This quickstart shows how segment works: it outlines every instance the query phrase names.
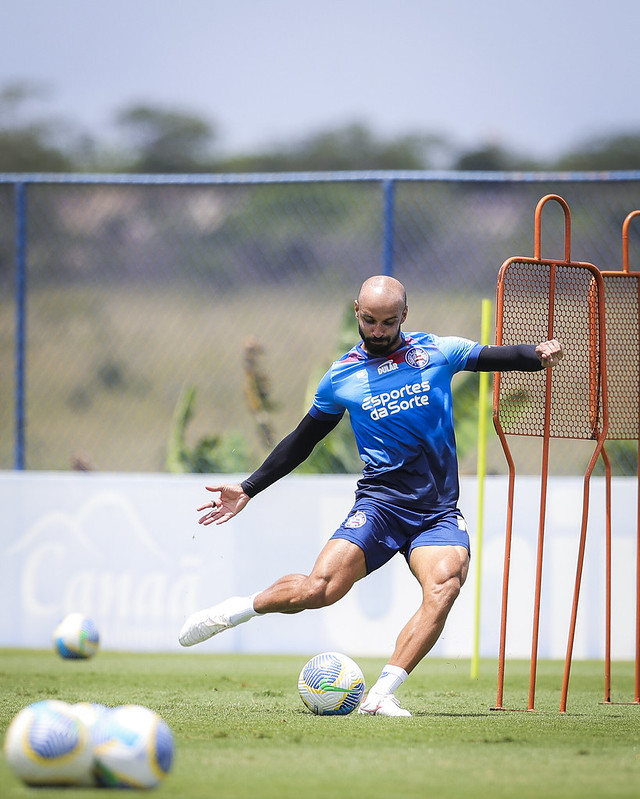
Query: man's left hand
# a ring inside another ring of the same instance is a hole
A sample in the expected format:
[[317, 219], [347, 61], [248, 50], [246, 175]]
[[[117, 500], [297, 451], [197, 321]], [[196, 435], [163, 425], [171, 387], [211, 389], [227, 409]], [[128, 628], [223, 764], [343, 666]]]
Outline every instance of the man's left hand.
[[563, 351], [562, 346], [556, 339], [543, 342], [536, 347], [536, 353], [543, 367], [548, 368], [556, 366], [563, 357]]

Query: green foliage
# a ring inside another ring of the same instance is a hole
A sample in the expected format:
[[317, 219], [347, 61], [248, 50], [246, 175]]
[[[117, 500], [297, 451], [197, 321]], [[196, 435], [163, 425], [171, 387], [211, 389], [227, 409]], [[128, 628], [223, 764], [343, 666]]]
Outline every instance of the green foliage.
[[[186, 443], [186, 430], [194, 415], [196, 388], [192, 386], [185, 388], [174, 410], [166, 457], [166, 465], [169, 472], [217, 473], [233, 473], [251, 470], [251, 460], [246, 439], [242, 434], [212, 435], [200, 438], [192, 448]], [[300, 473], [358, 473], [362, 467], [350, 425], [344, 420], [315, 449], [307, 460], [296, 470]], [[273, 408], [269, 394], [269, 381], [258, 363], [261, 349], [256, 341], [252, 339], [245, 344], [245, 396], [251, 416], [256, 425], [262, 445], [270, 450], [274, 444], [271, 416]], [[339, 328], [336, 358], [348, 350], [358, 338], [357, 326], [351, 304], [345, 311]], [[329, 363], [316, 369], [308, 385], [305, 407], [310, 407], [317, 384], [328, 367]]]
[[133, 170], [143, 172], [188, 172], [201, 169], [214, 134], [212, 126], [197, 115], [170, 109], [163, 109], [144, 104], [131, 106], [120, 112], [117, 118], [117, 124], [126, 131], [131, 141], [134, 155]]
[[187, 428], [194, 415], [194, 408], [197, 391], [195, 387], [189, 385], [184, 390], [175, 408], [166, 455], [166, 464], [168, 471], [175, 473], [226, 473], [245, 472], [249, 467], [249, 456], [246, 441], [241, 434], [232, 432], [224, 436], [218, 435], [206, 436], [199, 439], [193, 447], [189, 447], [186, 441]]
[[566, 170], [640, 170], [640, 133], [631, 132], [607, 137], [600, 137], [589, 141], [576, 151], [569, 153], [558, 161], [556, 168]]
[[43, 94], [42, 89], [35, 85], [24, 82], [10, 82], [0, 88], [0, 172], [13, 172], [30, 171], [36, 169], [44, 171], [65, 171], [73, 168], [72, 159], [55, 144], [56, 133], [59, 126], [51, 120], [23, 119], [22, 109]]
[[306, 137], [299, 142], [286, 145], [277, 150], [232, 159], [222, 167], [229, 170], [255, 171], [301, 171], [399, 169], [422, 169], [431, 166], [431, 152], [442, 147], [443, 143], [440, 137], [431, 135], [405, 135], [389, 141], [380, 139], [367, 127], [358, 123], [344, 125], [332, 130], [322, 131]]
[[262, 446], [269, 450], [275, 446], [276, 442], [273, 429], [272, 416], [274, 405], [271, 399], [269, 380], [262, 368], [260, 362], [263, 349], [257, 340], [252, 336], [245, 342], [244, 351], [245, 385], [245, 396], [248, 406], [256, 425]]
[[[454, 424], [457, 452], [460, 461], [477, 448], [478, 422], [479, 373], [463, 372], [455, 376], [452, 386], [454, 418]], [[488, 428], [491, 423], [492, 411], [491, 397], [487, 398], [486, 423]]]
[[634, 130], [589, 141], [575, 148], [554, 162], [541, 162], [499, 146], [481, 143], [462, 151], [450, 139], [433, 132], [408, 133], [388, 140], [379, 137], [367, 126], [359, 122], [346, 123], [334, 129], [319, 131], [267, 151], [235, 154], [222, 158], [215, 156], [216, 126], [198, 114], [143, 102], [121, 110], [113, 119], [123, 132], [128, 146], [112, 151], [88, 134], [70, 134], [74, 123], [36, 117], [29, 111], [34, 99], [42, 99], [42, 89], [25, 81], [10, 81], [0, 88], [0, 171], [132, 171], [168, 173], [181, 172], [272, 172], [346, 170], [415, 170], [435, 168], [496, 171], [530, 169], [593, 170], [631, 170], [640, 168], [640, 134]]
[[[606, 443], [606, 451], [610, 461], [612, 474], [614, 476], [636, 476], [638, 473], [638, 443], [635, 441], [610, 441]], [[605, 475], [604, 461], [600, 458], [597, 462], [594, 470], [594, 474], [599, 475]]]
[[463, 153], [457, 160], [454, 166], [455, 169], [466, 171], [503, 171], [535, 169], [538, 165], [531, 159], [514, 153], [502, 147], [494, 145], [487, 145]]
[[47, 130], [37, 127], [16, 131], [0, 131], [0, 172], [24, 172], [33, 170], [53, 172], [69, 171], [73, 169], [73, 162], [67, 155], [47, 143]]
[[[189, 385], [183, 391], [174, 410], [166, 457], [166, 467], [171, 472], [212, 473], [236, 473], [250, 470], [252, 462], [246, 436], [233, 430], [225, 435], [211, 435], [200, 438], [192, 448], [186, 442], [186, 430], [193, 418], [197, 389]], [[270, 397], [269, 380], [261, 368], [260, 359], [263, 351], [257, 340], [251, 336], [244, 345], [245, 396], [250, 414], [256, 426], [261, 445], [269, 451], [275, 444], [272, 421], [273, 404]]]
[[[329, 473], [336, 474], [361, 472], [363, 464], [358, 453], [351, 427], [347, 419], [343, 418], [336, 428], [321, 442], [317, 445], [307, 460], [296, 471], [300, 473]], [[312, 375], [308, 384], [305, 402], [306, 409], [311, 406], [317, 385], [332, 361], [340, 357], [352, 347], [359, 339], [357, 324], [354, 313], [353, 304], [349, 303], [343, 314], [338, 332], [338, 337], [334, 357], [327, 363], [316, 368]]]

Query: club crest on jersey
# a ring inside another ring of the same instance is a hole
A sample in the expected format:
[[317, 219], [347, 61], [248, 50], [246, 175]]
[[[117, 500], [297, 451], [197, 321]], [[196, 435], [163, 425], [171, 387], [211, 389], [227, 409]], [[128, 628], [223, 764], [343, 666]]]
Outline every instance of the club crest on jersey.
[[429, 354], [425, 349], [419, 346], [415, 346], [408, 349], [405, 356], [405, 360], [408, 365], [414, 368], [424, 368], [429, 362]]
[[363, 511], [358, 511], [347, 519], [344, 525], [347, 528], [355, 528], [362, 527], [366, 522], [366, 515]]
[[398, 364], [393, 361], [386, 361], [378, 367], [376, 372], [380, 375], [391, 372], [398, 369]]

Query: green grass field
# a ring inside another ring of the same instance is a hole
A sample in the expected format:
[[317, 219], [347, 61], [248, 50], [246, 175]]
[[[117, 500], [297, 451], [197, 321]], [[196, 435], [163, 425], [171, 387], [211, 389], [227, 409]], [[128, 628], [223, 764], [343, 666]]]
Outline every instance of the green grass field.
[[[296, 691], [297, 676], [306, 658], [294, 656], [206, 655], [193, 653], [157, 655], [100, 652], [92, 661], [64, 662], [50, 651], [0, 650], [0, 730], [2, 738], [13, 716], [25, 705], [49, 697], [71, 702], [94, 701], [110, 705], [138, 702], [159, 712], [172, 729], [177, 743], [173, 770], [155, 793], [165, 797], [240, 799], [340, 797], [493, 797], [637, 797], [640, 793], [640, 706], [603, 704], [603, 664], [577, 661], [573, 665], [567, 714], [559, 713], [562, 663], [539, 663], [535, 713], [491, 711], [496, 699], [496, 662], [481, 661], [479, 679], [471, 680], [468, 661], [425, 660], [398, 693], [414, 715], [409, 719], [370, 718], [355, 714], [345, 717], [315, 717], [303, 707]], [[0, 795], [5, 799], [38, 795], [38, 799], [59, 798], [65, 789], [30, 788], [15, 779], [3, 756], [0, 760]], [[526, 707], [529, 663], [508, 662], [504, 706]], [[613, 664], [614, 700], [633, 699], [633, 664]], [[368, 685], [375, 680], [383, 661], [359, 657]], [[74, 799], [105, 793], [99, 789], [66, 789]]]

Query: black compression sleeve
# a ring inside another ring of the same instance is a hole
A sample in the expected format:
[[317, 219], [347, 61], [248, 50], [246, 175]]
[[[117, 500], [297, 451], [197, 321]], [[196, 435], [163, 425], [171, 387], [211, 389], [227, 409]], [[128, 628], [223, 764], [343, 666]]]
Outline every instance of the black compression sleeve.
[[340, 419], [318, 420], [307, 414], [302, 420], [296, 429], [287, 436], [279, 443], [256, 471], [241, 483], [242, 489], [248, 496], [252, 497], [289, 473], [304, 461], [311, 453], [316, 444], [326, 436], [338, 423]]
[[516, 345], [485, 346], [478, 355], [476, 371], [540, 371], [543, 367], [535, 351], [535, 345], [521, 344]]

